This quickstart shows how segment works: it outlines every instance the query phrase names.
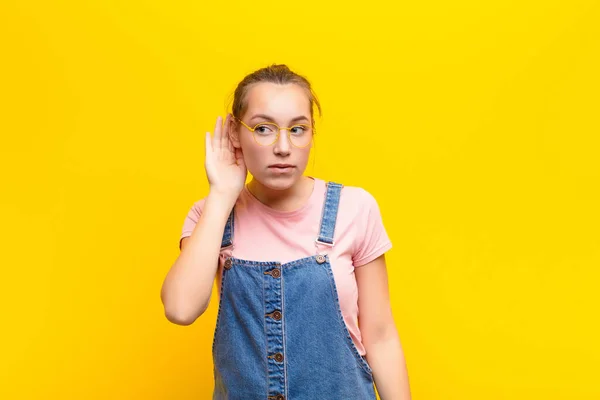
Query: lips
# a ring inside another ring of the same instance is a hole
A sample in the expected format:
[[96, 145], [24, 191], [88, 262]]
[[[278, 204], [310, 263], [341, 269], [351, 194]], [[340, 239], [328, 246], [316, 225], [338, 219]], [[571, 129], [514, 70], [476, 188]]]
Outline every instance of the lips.
[[283, 169], [292, 168], [295, 166], [288, 164], [272, 164], [274, 165], [270, 165], [269, 168], [274, 168]]
[[268, 168], [271, 172], [271, 173], [279, 175], [286, 175], [291, 174], [294, 170], [295, 166], [294, 166], [290, 164], [273, 164], [268, 167]]

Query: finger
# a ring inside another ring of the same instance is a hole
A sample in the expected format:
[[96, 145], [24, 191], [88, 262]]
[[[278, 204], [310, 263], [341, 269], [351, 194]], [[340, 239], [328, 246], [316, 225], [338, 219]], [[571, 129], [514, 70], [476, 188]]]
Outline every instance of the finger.
[[227, 114], [226, 118], [223, 124], [222, 131], [221, 143], [223, 148], [228, 148], [229, 136], [229, 114]]
[[228, 114], [226, 120], [225, 124], [224, 141], [224, 145], [226, 144], [229, 151], [233, 154], [234, 154], [234, 148], [231, 140], [232, 124], [232, 119], [231, 114]]
[[231, 140], [230, 138], [229, 143], [229, 149], [232, 154], [235, 154], [235, 148], [232, 141]]
[[222, 132], [222, 120], [221, 116], [218, 116], [215, 125], [214, 132], [213, 145], [213, 149], [217, 150], [221, 148]]

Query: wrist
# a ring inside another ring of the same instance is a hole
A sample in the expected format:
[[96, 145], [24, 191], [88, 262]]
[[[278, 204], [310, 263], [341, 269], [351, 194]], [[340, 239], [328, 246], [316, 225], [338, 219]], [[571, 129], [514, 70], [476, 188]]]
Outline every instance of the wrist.
[[216, 208], [223, 209], [224, 212], [229, 213], [235, 204], [237, 200], [238, 195], [233, 195], [230, 193], [222, 193], [211, 189], [206, 199], [206, 203], [210, 203], [211, 208]]

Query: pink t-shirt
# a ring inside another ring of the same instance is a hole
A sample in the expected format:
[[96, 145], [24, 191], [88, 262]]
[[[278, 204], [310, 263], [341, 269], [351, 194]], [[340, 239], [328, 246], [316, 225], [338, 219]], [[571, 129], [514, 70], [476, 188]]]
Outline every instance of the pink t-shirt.
[[[234, 220], [233, 251], [230, 246], [221, 250], [216, 280], [219, 293], [221, 277], [224, 260], [229, 256], [256, 261], [276, 261], [284, 263], [316, 254], [315, 240], [318, 236], [322, 210], [325, 198], [326, 184], [324, 180], [313, 178], [315, 182], [313, 191], [307, 203], [299, 209], [292, 211], [281, 211], [273, 209], [262, 203], [246, 188], [241, 192], [235, 206]], [[358, 324], [358, 291], [354, 273], [354, 269], [365, 265], [390, 249], [392, 245], [384, 227], [378, 205], [374, 197], [367, 191], [359, 187], [345, 186], [341, 192], [335, 232], [335, 245], [331, 248], [320, 245], [319, 252], [327, 252], [330, 259], [343, 317], [352, 338], [361, 356], [366, 354]], [[191, 235], [203, 209], [205, 198], [194, 203], [185, 219], [180, 240]]]

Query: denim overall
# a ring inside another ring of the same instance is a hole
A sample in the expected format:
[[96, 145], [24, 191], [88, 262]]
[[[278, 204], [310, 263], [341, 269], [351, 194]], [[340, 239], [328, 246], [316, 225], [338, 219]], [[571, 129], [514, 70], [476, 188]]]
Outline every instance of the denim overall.
[[[212, 348], [215, 380], [213, 400], [312, 400], [321, 399], [344, 400], [376, 400], [372, 371], [365, 358], [361, 356], [353, 342], [342, 316], [334, 277], [328, 255], [318, 253], [318, 244], [332, 247], [342, 184], [328, 182], [315, 255], [283, 263], [272, 261], [254, 261], [228, 257], [225, 261], [221, 279], [221, 294]], [[222, 248], [233, 246], [234, 214], [232, 210], [224, 230]]]

